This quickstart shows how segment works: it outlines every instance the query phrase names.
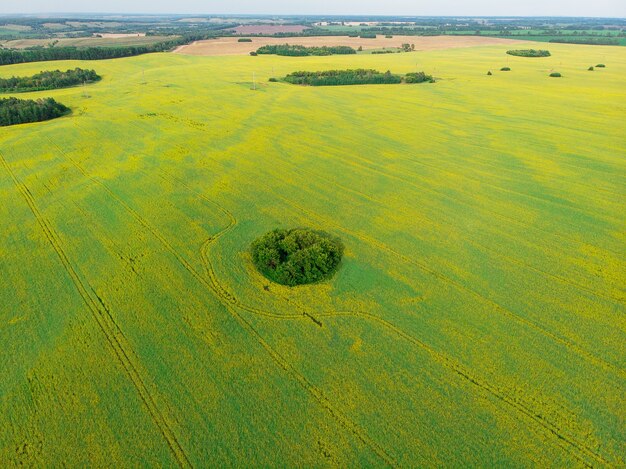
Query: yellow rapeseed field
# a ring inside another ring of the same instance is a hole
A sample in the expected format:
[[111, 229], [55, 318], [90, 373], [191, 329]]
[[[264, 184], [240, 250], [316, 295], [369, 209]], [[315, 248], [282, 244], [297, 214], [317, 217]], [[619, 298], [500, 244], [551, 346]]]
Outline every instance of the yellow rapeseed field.
[[[626, 465], [625, 168], [626, 52], [625, 48], [550, 44], [551, 58], [506, 56], [507, 45], [397, 54], [318, 57], [196, 57], [163, 53], [110, 61], [33, 63], [0, 68], [0, 76], [27, 75], [50, 69], [94, 68], [104, 80], [88, 87], [24, 94], [19, 97], [52, 97], [72, 108], [72, 115], [47, 122], [0, 128], [0, 466], [163, 466], [342, 466], [617, 467]], [[276, 226], [321, 229], [341, 238], [347, 249], [341, 267], [330, 282], [293, 288], [272, 284], [253, 268], [249, 243]], [[302, 87], [267, 81], [297, 70], [366, 68], [403, 73], [422, 70], [438, 78], [435, 84], [328, 87]], [[606, 69], [586, 70], [601, 62]]]

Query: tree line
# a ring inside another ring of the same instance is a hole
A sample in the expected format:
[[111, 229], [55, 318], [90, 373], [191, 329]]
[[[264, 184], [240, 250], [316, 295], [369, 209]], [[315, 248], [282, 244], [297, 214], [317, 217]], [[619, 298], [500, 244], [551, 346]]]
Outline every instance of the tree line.
[[285, 77], [284, 81], [292, 84], [314, 86], [336, 86], [351, 85], [374, 84], [396, 84], [405, 83], [410, 84], [426, 82], [434, 82], [434, 78], [422, 72], [411, 73], [404, 75], [392, 74], [390, 71], [382, 72], [371, 69], [354, 69], [352, 70], [333, 70], [312, 72], [304, 71], [293, 72]]
[[553, 38], [548, 42], [555, 43], [583, 44], [592, 45], [619, 45], [620, 43], [618, 39], [612, 38]]
[[44, 71], [29, 77], [13, 77], [5, 79], [0, 78], [0, 92], [25, 92], [46, 90], [64, 88], [92, 82], [98, 81], [102, 78], [93, 70], [85, 70], [78, 67], [73, 70], [67, 70], [65, 73], [59, 70], [51, 71]]
[[507, 54], [514, 56], [527, 57], [548, 57], [552, 54], [547, 50], [523, 49], [521, 50], [507, 50]]
[[169, 51], [176, 47], [200, 40], [214, 38], [214, 36], [205, 34], [192, 34], [174, 38], [170, 40], [157, 43], [137, 46], [103, 47], [88, 47], [84, 48], [70, 47], [53, 47], [43, 48], [43, 47], [20, 50], [12, 49], [0, 49], [0, 65], [5, 65], [44, 61], [67, 60], [99, 60], [120, 58], [140, 55], [150, 53]]
[[42, 48], [38, 49], [20, 50], [0, 50], [0, 65], [4, 65], [33, 62], [63, 60], [100, 60], [127, 57], [169, 50], [177, 45], [179, 41], [168, 41], [151, 45], [139, 46], [117, 47], [91, 47], [87, 48], [65, 47]]
[[53, 98], [49, 98], [34, 100], [25, 100], [14, 98], [0, 99], [0, 126], [7, 126], [26, 123], [45, 121], [62, 116], [70, 112], [69, 108], [62, 104], [57, 102]]
[[292, 56], [318, 56], [341, 55], [345, 55], [356, 54], [356, 50], [351, 47], [345, 46], [331, 46], [309, 47], [298, 45], [281, 44], [283, 45], [268, 45], [260, 47], [256, 52], [258, 54], [269, 55]]

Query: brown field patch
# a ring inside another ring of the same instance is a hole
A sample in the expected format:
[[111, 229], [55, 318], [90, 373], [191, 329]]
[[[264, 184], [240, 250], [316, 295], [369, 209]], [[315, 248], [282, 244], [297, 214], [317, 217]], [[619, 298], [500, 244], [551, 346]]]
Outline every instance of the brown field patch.
[[7, 23], [9, 24], [0, 25], [0, 29], [8, 30], [13, 31], [28, 31], [33, 30], [31, 26], [24, 25], [14, 24]]
[[76, 47], [80, 48], [93, 47], [110, 47], [137, 46], [151, 44], [172, 39], [172, 36], [138, 36], [137, 34], [127, 35], [122, 35], [116, 34], [108, 35], [102, 34], [103, 37], [62, 38], [32, 39], [23, 39], [0, 42], [3, 47], [11, 49], [22, 49], [35, 46], [47, 46], [49, 43], [56, 42], [56, 47]]
[[309, 28], [307, 26], [299, 25], [242, 25], [232, 29], [234, 31], [238, 34], [244, 35], [249, 34], [265, 34], [288, 33], [300, 33]]
[[364, 50], [379, 49], [386, 47], [400, 47], [404, 43], [415, 44], [416, 50], [432, 50], [504, 44], [512, 44], [522, 42], [517, 40], [474, 36], [432, 36], [428, 37], [412, 36], [395, 36], [391, 39], [381, 35], [374, 39], [364, 39], [356, 37], [342, 36], [318, 36], [312, 37], [275, 38], [267, 37], [252, 38], [252, 43], [238, 43], [238, 37], [227, 37], [203, 41], [199, 41], [177, 48], [175, 52], [181, 54], [203, 56], [246, 55], [262, 46], [288, 43], [293, 45], [314, 46], [349, 46], [357, 49], [360, 45]]
[[99, 37], [111, 39], [116, 39], [136, 37], [146, 37], [146, 33], [94, 33], [93, 37]]

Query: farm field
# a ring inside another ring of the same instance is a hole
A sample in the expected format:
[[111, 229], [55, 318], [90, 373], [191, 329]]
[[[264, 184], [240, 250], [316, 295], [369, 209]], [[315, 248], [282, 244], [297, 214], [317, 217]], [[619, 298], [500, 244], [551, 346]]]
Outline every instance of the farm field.
[[265, 34], [288, 33], [300, 33], [309, 28], [302, 25], [241, 25], [232, 29], [235, 33], [243, 35], [248, 34]]
[[173, 36], [143, 36], [135, 34], [131, 35], [121, 34], [103, 34], [104, 37], [57, 38], [33, 39], [19, 39], [7, 41], [0, 43], [0, 45], [6, 48], [17, 49], [22, 49], [37, 46], [46, 46], [51, 43], [55, 43], [55, 47], [114, 47], [135, 46], [151, 44], [171, 40]]
[[[21, 98], [51, 97], [72, 108], [72, 114], [49, 122], [0, 128], [0, 344], [0, 465], [67, 467], [341, 466], [618, 467], [626, 466], [626, 318], [625, 314], [626, 168], [626, 62], [623, 48], [550, 44], [551, 58], [525, 58], [506, 55], [507, 49], [533, 47], [533, 43], [505, 43], [398, 54], [318, 57], [150, 55], [108, 61], [39, 63], [0, 67], [0, 78], [31, 75], [45, 69], [93, 68], [104, 80], [85, 87], [21, 94]], [[327, 231], [341, 238], [347, 251], [336, 277], [321, 284], [290, 288], [271, 283], [253, 269], [249, 244], [268, 230], [303, 226]], [[405, 73], [423, 70], [438, 78], [435, 84], [322, 87], [303, 87], [267, 81], [295, 71], [362, 68]], [[586, 71], [600, 62], [607, 68]], [[564, 78], [547, 77], [554, 70]]]
[[401, 47], [403, 43], [415, 44], [417, 50], [433, 50], [501, 44], [507, 44], [513, 46], [520, 43], [520, 41], [505, 39], [468, 36], [458, 37], [439, 36], [435, 37], [398, 36], [389, 38], [380, 35], [373, 39], [344, 36], [321, 36], [282, 38], [264, 37], [253, 37], [251, 42], [238, 42], [239, 37], [223, 37], [215, 39], [198, 41], [177, 48], [176, 52], [181, 54], [205, 56], [236, 55], [246, 55], [264, 45], [286, 44], [321, 47], [322, 46], [347, 46], [355, 48], [361, 47], [365, 50], [387, 48]]

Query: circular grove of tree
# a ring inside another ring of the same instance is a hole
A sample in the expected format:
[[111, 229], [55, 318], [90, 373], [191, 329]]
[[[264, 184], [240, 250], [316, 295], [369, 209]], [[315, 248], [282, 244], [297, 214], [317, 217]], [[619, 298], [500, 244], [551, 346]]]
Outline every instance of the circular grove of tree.
[[253, 262], [259, 271], [267, 278], [277, 283], [290, 286], [314, 283], [331, 277], [337, 269], [342, 258], [344, 248], [341, 241], [325, 232], [300, 228], [294, 229], [276, 229], [260, 237], [253, 242], [251, 248]]

